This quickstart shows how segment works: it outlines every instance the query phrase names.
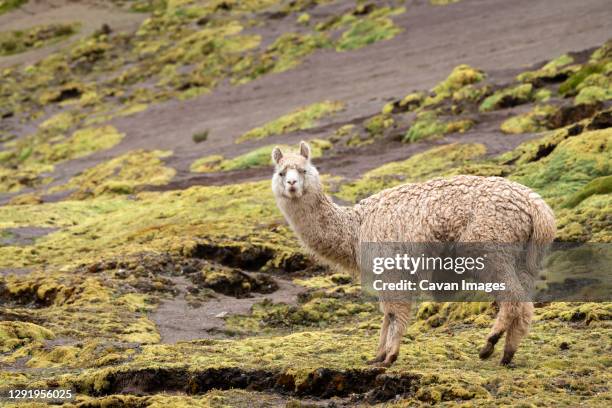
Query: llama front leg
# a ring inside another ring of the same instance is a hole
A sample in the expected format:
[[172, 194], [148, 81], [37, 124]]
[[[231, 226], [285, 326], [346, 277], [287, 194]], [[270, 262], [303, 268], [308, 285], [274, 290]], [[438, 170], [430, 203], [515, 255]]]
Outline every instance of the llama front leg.
[[382, 322], [379, 340], [379, 344], [377, 350], [376, 357], [368, 362], [368, 364], [374, 364], [379, 363], [385, 360], [386, 355], [386, 351], [387, 337], [389, 326], [390, 321], [389, 314], [383, 309], [384, 317]]
[[389, 326], [387, 334], [385, 360], [379, 365], [385, 367], [390, 366], [398, 359], [401, 342], [409, 320], [410, 304], [403, 304], [400, 310], [389, 313]]

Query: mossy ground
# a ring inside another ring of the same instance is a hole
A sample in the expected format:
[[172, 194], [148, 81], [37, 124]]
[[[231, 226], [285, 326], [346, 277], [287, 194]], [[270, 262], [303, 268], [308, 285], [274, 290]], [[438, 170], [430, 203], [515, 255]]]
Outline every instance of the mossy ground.
[[[97, 32], [34, 64], [6, 69], [0, 84], [0, 114], [14, 122], [31, 124], [31, 131], [21, 135], [10, 124], [0, 130], [0, 192], [26, 191], [0, 207], [0, 386], [74, 386], [78, 400], [63, 406], [130, 407], [298, 405], [305, 400], [351, 405], [426, 406], [605, 406], [610, 404], [609, 346], [611, 311], [609, 303], [553, 303], [537, 307], [535, 325], [516, 356], [516, 368], [499, 367], [500, 345], [491, 361], [481, 362], [477, 355], [494, 317], [495, 307], [489, 303], [423, 303], [415, 306], [414, 320], [403, 339], [401, 359], [385, 372], [373, 370], [364, 363], [374, 355], [381, 319], [375, 302], [363, 296], [358, 284], [345, 274], [329, 272], [305, 254], [276, 207], [267, 180], [161, 191], [180, 172], [172, 167], [172, 151], [130, 149], [62, 179], [57, 167], [115, 147], [129, 137], [108, 122], [172, 100], [186, 100], [211, 91], [223, 83], [234, 86], [296, 67], [314, 52], [347, 52], [391, 38], [401, 31], [392, 19], [411, 10], [398, 2], [383, 4], [356, 2], [337, 15], [322, 18], [315, 7], [330, 5], [332, 1], [116, 1], [117, 6], [149, 14], [135, 33]], [[404, 90], [372, 113], [330, 129], [328, 139], [315, 141], [315, 156], [344, 158], [345, 149], [368, 153], [386, 142], [438, 143], [397, 161], [385, 162], [351, 179], [323, 177], [334, 197], [352, 203], [382, 189], [441, 176], [472, 174], [508, 177], [536, 189], [553, 208], [558, 220], [558, 241], [611, 242], [611, 224], [609, 107], [610, 47], [608, 43], [583, 60], [566, 54], [505, 84], [492, 83], [486, 72], [461, 64], [431, 90]], [[233, 301], [276, 293], [283, 279], [302, 289], [293, 302], [257, 301], [247, 313], [221, 315], [225, 325], [219, 333], [205, 333], [200, 340], [164, 344], [154, 316], [164, 303], [184, 296], [188, 307], [206, 309], [206, 301]], [[208, 156], [192, 164], [193, 171], [220, 172], [268, 165], [272, 146], [264, 138], [311, 128], [341, 109], [351, 109], [336, 102], [322, 102], [288, 114], [248, 133], [252, 150], [236, 157]], [[548, 105], [528, 106], [527, 114], [496, 122], [495, 128], [515, 133], [543, 131], [536, 137], [505, 153], [491, 155], [485, 145], [468, 140], [474, 129], [505, 109], [543, 101]], [[12, 242], [11, 228], [48, 227], [55, 229], [26, 243]], [[267, 12], [296, 23], [289, 31], [265, 34]], [[445, 143], [443, 136], [462, 132], [466, 142]], [[585, 101], [592, 109], [572, 110]]]
[[40, 48], [55, 42], [60, 41], [69, 37], [77, 32], [79, 28], [79, 23], [71, 24], [53, 24], [46, 26], [39, 26], [33, 27], [27, 30], [19, 30], [4, 32], [0, 32], [0, 56], [20, 53], [32, 49]]
[[0, 0], [0, 14], [2, 14], [17, 8], [26, 3], [28, 1], [26, 0]]
[[274, 135], [280, 135], [299, 130], [305, 130], [314, 127], [317, 120], [344, 109], [344, 103], [336, 101], [326, 101], [302, 107], [265, 124], [249, 131], [244, 134], [237, 139], [237, 143], [252, 140], [259, 140]]

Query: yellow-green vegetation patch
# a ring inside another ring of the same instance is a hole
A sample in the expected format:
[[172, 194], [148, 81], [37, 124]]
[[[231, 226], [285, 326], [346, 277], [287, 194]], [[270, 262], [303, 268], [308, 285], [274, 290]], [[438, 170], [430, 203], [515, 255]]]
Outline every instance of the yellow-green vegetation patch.
[[430, 4], [437, 6], [441, 6], [446, 5], [457, 3], [462, 0], [430, 0]]
[[221, 246], [231, 246], [235, 251], [250, 250], [263, 251], [270, 254], [268, 267], [279, 267], [286, 258], [295, 254], [299, 247], [296, 240], [285, 225], [279, 225], [281, 216], [277, 209], [267, 181], [217, 187], [194, 187], [187, 190], [160, 193], [154, 192], [142, 192], [133, 197], [120, 195], [112, 197], [103, 196], [89, 200], [0, 207], [0, 228], [7, 228], [25, 226], [57, 227], [61, 230], [37, 239], [35, 245], [23, 247], [8, 246], [0, 247], [1, 267], [23, 267], [43, 264], [63, 268], [96, 261], [102, 258], [152, 251], [161, 251], [190, 256], [202, 241], [211, 242]]
[[592, 180], [581, 189], [572, 195], [563, 203], [563, 207], [572, 208], [579, 204], [586, 199], [593, 195], [602, 194], [608, 194], [612, 193], [612, 176], [609, 175], [607, 176], [598, 177]]
[[172, 155], [171, 151], [153, 151], [137, 150], [117, 157], [86, 170], [81, 174], [74, 177], [66, 184], [52, 189], [51, 192], [66, 190], [77, 190], [71, 194], [71, 198], [88, 198], [102, 195], [123, 194], [128, 194], [132, 193], [142, 186], [149, 185], [163, 185], [169, 182], [177, 172], [173, 169], [165, 166], [162, 160]]
[[425, 139], [442, 136], [448, 133], [458, 132], [463, 133], [470, 129], [473, 125], [473, 121], [469, 119], [463, 119], [447, 122], [440, 120], [435, 112], [431, 111], [424, 111], [419, 113], [413, 123], [404, 136], [402, 140], [405, 142], [416, 142]]
[[446, 170], [469, 162], [485, 154], [487, 149], [481, 144], [450, 144], [433, 148], [422, 153], [416, 154], [404, 161], [388, 163], [364, 174], [360, 180], [344, 184], [335, 195], [346, 200], [353, 201], [366, 197], [383, 189], [406, 183], [423, 181], [442, 174]]
[[[231, 159], [226, 159], [219, 155], [206, 156], [193, 162], [191, 166], [191, 171], [198, 172], [214, 172], [221, 171], [242, 170], [257, 167], [272, 165], [271, 156], [272, 151], [276, 145], [267, 145]], [[332, 146], [331, 142], [320, 139], [314, 139], [308, 142], [312, 148], [311, 157], [316, 158], [321, 157], [324, 151], [330, 149]], [[288, 150], [296, 150], [298, 146], [278, 145], [281, 149]]]
[[540, 132], [548, 129], [549, 117], [557, 112], [558, 108], [552, 105], [540, 105], [535, 107], [532, 111], [512, 117], [504, 121], [501, 125], [501, 129], [504, 133], [511, 134], [517, 134], [533, 132]]
[[364, 127], [367, 132], [372, 136], [377, 136], [383, 134], [384, 130], [390, 128], [394, 124], [394, 120], [391, 115], [386, 113], [381, 113], [383, 114], [376, 115], [364, 122]]
[[529, 102], [533, 99], [533, 88], [532, 84], [523, 84], [513, 87], [511, 87], [500, 90], [488, 97], [482, 102], [479, 108], [481, 112], [485, 112], [514, 106]]
[[262, 75], [269, 73], [276, 73], [283, 72], [292, 68], [299, 64], [304, 58], [318, 49], [325, 48], [331, 46], [331, 41], [326, 34], [319, 33], [303, 34], [290, 32], [281, 34], [277, 39], [262, 52], [249, 54], [241, 58], [232, 68], [232, 82], [240, 84], [248, 82]]
[[537, 70], [533, 71], [529, 71], [522, 73], [517, 76], [517, 80], [523, 82], [531, 82], [538, 79], [545, 78], [553, 78], [561, 72], [563, 68], [574, 62], [574, 58], [567, 54], [564, 54], [550, 61], [541, 68]]
[[431, 91], [434, 96], [428, 96], [423, 103], [423, 106], [427, 106], [436, 104], [451, 96], [466, 86], [480, 82], [485, 78], [485, 74], [480, 70], [473, 68], [466, 64], [462, 64], [454, 68], [453, 70], [446, 79], [435, 86]]
[[612, 209], [612, 196], [606, 192], [609, 186], [606, 177], [611, 173], [610, 146], [612, 139], [612, 130], [606, 129], [586, 132], [572, 137], [565, 128], [551, 133], [540, 140], [528, 142], [518, 147], [515, 151], [501, 156], [502, 160], [515, 160], [517, 165], [510, 178], [532, 188], [543, 196], [556, 212], [558, 230], [557, 239], [564, 241], [578, 241], [611, 242], [609, 213]]
[[262, 126], [251, 130], [239, 137], [236, 142], [239, 143], [249, 140], [256, 140], [265, 138], [274, 135], [279, 135], [299, 130], [304, 130], [312, 128], [316, 126], [317, 120], [337, 112], [344, 108], [344, 103], [336, 101], [324, 101], [303, 107], [269, 122]]
[[19, 30], [0, 32], [0, 56], [21, 53], [31, 49], [40, 48], [49, 44], [60, 41], [76, 33], [80, 26], [79, 22], [69, 24], [53, 24], [33, 27], [26, 30]]
[[[31, 162], [51, 164], [58, 163], [67, 160], [86, 156], [99, 150], [109, 149], [121, 141], [124, 135], [120, 133], [112, 126], [86, 128], [75, 131], [69, 138], [57, 143], [44, 143], [32, 146], [30, 151], [22, 162], [27, 164]], [[24, 150], [20, 152], [23, 154]]]
[[[612, 72], [612, 61], [598, 61], [600, 62], [589, 63], [585, 64], [578, 70], [568, 77], [559, 87], [559, 92], [561, 95], [568, 96], [574, 95], [583, 88], [588, 85], [592, 86], [600, 84], [609, 86], [609, 76]], [[588, 80], [586, 84], [583, 83]], [[606, 77], [608, 77], [606, 82]]]
[[576, 105], [583, 104], [592, 104], [594, 103], [608, 101], [612, 99], [612, 88], [610, 85], [610, 81], [608, 80], [608, 85], [605, 87], [595, 85], [591, 86], [586, 86], [582, 88], [576, 96], [574, 101]]
[[12, 10], [18, 8], [28, 2], [26, 1], [28, 0], [0, 0], [0, 15]]
[[[385, 385], [404, 377], [412, 387], [395, 402], [400, 406], [465, 403], [477, 406], [536, 404], [576, 406], [580, 405], [605, 406], [608, 384], [606, 342], [610, 330], [604, 326], [577, 324], [571, 325], [562, 317], [577, 306], [561, 304], [536, 310], [536, 320], [529, 335], [523, 342], [515, 358], [516, 366], [511, 370], [499, 366], [496, 360], [502, 351], [496, 351], [492, 360], [483, 362], [478, 357], [477, 351], [488, 331], [486, 324], [491, 322], [492, 307], [486, 304], [424, 304], [418, 309], [417, 320], [432, 323], [413, 325], [408, 329], [398, 361], [384, 372]], [[222, 375], [224, 381], [242, 380], [235, 388], [248, 388], [252, 384], [262, 384], [262, 379], [283, 379], [270, 384], [281, 384], [288, 394], [320, 396], [321, 389], [334, 390], [331, 395], [348, 396], [355, 381], [353, 376], [372, 378], [372, 388], [377, 382], [365, 362], [374, 356], [380, 322], [379, 318], [332, 329], [319, 329], [283, 335], [254, 337], [232, 340], [203, 340], [173, 344], [144, 346], [128, 360], [116, 366], [90, 369], [42, 378], [36, 383], [42, 387], [49, 382], [78, 389], [80, 397], [126, 391], [131, 379], [143, 387], [165, 384], [181, 384], [186, 381], [194, 387], [201, 383], [195, 380], [217, 379]], [[183, 396], [159, 395], [147, 397], [121, 395], [104, 397], [104, 403], [121, 404], [125, 399], [146, 398], [154, 399], [160, 404], [170, 404]], [[382, 399], [371, 402], [387, 402], [396, 398], [398, 387], [391, 392], [377, 394]], [[252, 398], [258, 398], [257, 394], [248, 392]], [[360, 394], [371, 390], [360, 388]]]
[[556, 207], [564, 201], [568, 195], [579, 190], [594, 178], [609, 175], [612, 170], [612, 163], [610, 159], [612, 154], [612, 129], [604, 129], [595, 131], [585, 132], [577, 136], [567, 138], [559, 143], [549, 155], [538, 160], [520, 166], [511, 178], [535, 189], [546, 199], [548, 203]]
[[54, 168], [52, 165], [42, 165], [33, 165], [23, 166], [17, 169], [0, 165], [0, 192], [17, 192], [26, 187], [36, 187], [47, 184], [52, 181], [50, 177], [44, 177], [43, 174], [52, 172]]
[[382, 7], [368, 14], [363, 18], [358, 18], [353, 15], [343, 19], [342, 24], [349, 24], [349, 27], [342, 34], [336, 44], [337, 51], [346, 51], [358, 49], [377, 42], [390, 39], [394, 37], [403, 30], [399, 27], [388, 17], [391, 16], [401, 14], [405, 12], [405, 8], [396, 8]]
[[33, 323], [12, 321], [4, 321], [0, 323], [0, 350], [2, 353], [6, 353], [33, 341], [41, 341], [47, 339], [51, 339], [55, 337], [53, 332], [43, 327]]
[[[0, 330], [1, 336], [7, 338], [7, 345], [11, 345], [11, 353], [0, 355], [0, 364], [10, 364], [25, 358], [29, 367], [48, 367], [52, 366], [75, 367], [92, 366], [95, 360], [103, 359], [94, 364], [110, 363], [127, 358], [126, 352], [113, 359], [111, 355], [118, 348], [105, 342], [112, 341], [123, 343], [132, 342], [145, 344], [158, 342], [160, 338], [155, 325], [145, 316], [152, 308], [152, 299], [164, 289], [164, 280], [137, 269], [132, 271], [129, 279], [120, 279], [110, 274], [103, 276], [93, 276], [82, 269], [79, 273], [44, 272], [17, 276], [0, 276], [0, 283], [3, 288], [3, 301], [10, 300], [11, 315], [25, 321], [32, 320], [41, 324], [4, 322]], [[44, 341], [55, 338], [85, 340], [88, 344], [46, 347]], [[134, 293], [139, 281], [141, 286], [138, 293]], [[98, 351], [94, 354], [89, 345]]]

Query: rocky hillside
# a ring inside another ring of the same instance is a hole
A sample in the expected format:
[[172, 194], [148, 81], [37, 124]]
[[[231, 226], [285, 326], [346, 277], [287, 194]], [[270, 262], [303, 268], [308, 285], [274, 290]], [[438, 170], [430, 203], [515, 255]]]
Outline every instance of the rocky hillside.
[[0, 387], [71, 387], [78, 396], [65, 407], [351, 406], [381, 404], [388, 406], [604, 406], [610, 404], [610, 345], [612, 309], [611, 303], [538, 303], [533, 330], [517, 352], [514, 368], [499, 367], [499, 352], [483, 363], [477, 353], [497, 312], [493, 303], [419, 303], [405, 338], [399, 360], [390, 369], [371, 368], [381, 320], [377, 304], [364, 297], [355, 278], [320, 265], [304, 252], [276, 207], [270, 188], [270, 153], [275, 145], [295, 147], [300, 140], [308, 140], [328, 191], [336, 202], [348, 205], [390, 186], [460, 174], [503, 176], [536, 190], [556, 212], [559, 242], [612, 242], [612, 42], [609, 29], [612, 11], [607, 0], [484, 1], [476, 0], [355, 1], [345, 0], [99, 0], [70, 1], [0, 0]]

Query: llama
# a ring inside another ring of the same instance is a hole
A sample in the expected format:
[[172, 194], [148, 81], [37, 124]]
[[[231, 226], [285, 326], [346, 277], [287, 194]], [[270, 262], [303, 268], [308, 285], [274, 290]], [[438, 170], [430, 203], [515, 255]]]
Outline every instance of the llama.
[[[322, 261], [356, 274], [359, 269], [359, 248], [363, 242], [491, 242], [524, 244], [528, 250], [524, 270], [518, 270], [506, 263], [500, 273], [517, 296], [499, 303], [499, 312], [479, 356], [483, 359], [490, 357], [496, 344], [505, 332], [506, 338], [501, 365], [509, 365], [522, 338], [527, 334], [533, 313], [533, 303], [519, 301], [525, 275], [534, 276], [544, 250], [554, 239], [556, 228], [553, 212], [540, 196], [526, 187], [499, 177], [458, 176], [448, 179], [437, 178], [423, 183], [407, 184], [384, 190], [361, 201], [353, 207], [338, 206], [324, 193], [317, 169], [311, 163], [311, 150], [307, 143], [301, 141], [298, 153], [283, 153], [277, 146], [271, 154], [276, 168], [272, 180], [272, 188], [278, 206], [303, 246]], [[400, 344], [409, 320], [411, 302], [380, 301], [383, 317], [376, 357], [368, 363], [388, 367], [393, 364], [399, 355]]]

